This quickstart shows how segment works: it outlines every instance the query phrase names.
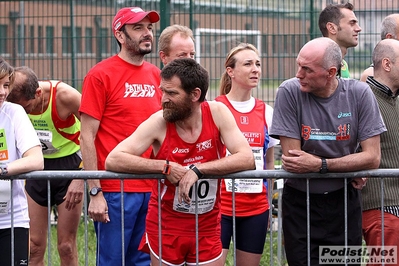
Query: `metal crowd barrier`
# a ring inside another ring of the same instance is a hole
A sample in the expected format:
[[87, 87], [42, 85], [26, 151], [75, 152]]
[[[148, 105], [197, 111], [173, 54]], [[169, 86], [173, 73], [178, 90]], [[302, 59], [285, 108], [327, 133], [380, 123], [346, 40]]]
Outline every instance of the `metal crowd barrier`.
[[[399, 177], [399, 169], [377, 169], [354, 172], [321, 174], [317, 173], [297, 174], [290, 173], [283, 170], [256, 170], [237, 172], [222, 177], [234, 179], [239, 178], [243, 179], [248, 178], [252, 179], [256, 178], [272, 180], [276, 180], [292, 178], [307, 178], [307, 180], [314, 178], [344, 178], [346, 179], [364, 177], [375, 178], [381, 178], [381, 195], [384, 195], [383, 177]], [[138, 178], [159, 179], [159, 181], [165, 177], [161, 174], [143, 174], [137, 175], [104, 171], [36, 171], [28, 173], [9, 177], [8, 178], [12, 180], [17, 179], [67, 179], [85, 179], [84, 188], [87, 192], [87, 180], [92, 179], [121, 179], [121, 190], [123, 190], [123, 184], [122, 180]], [[282, 244], [281, 209], [281, 189], [279, 189], [277, 225], [277, 264], [281, 266], [284, 259]], [[85, 232], [84, 236], [85, 246], [85, 265], [89, 265], [88, 258], [88, 225], [87, 206], [88, 198], [87, 193], [84, 193], [84, 201], [83, 208], [84, 218], [84, 228]], [[51, 221], [50, 223], [51, 215], [50, 200], [48, 196], [48, 254], [48, 265], [52, 265], [51, 250]], [[273, 241], [272, 230], [274, 219], [272, 219], [272, 211], [270, 211], [269, 222], [270, 220], [270, 243], [270, 252], [273, 253]], [[233, 237], [233, 251], [234, 265], [236, 265], [235, 258], [235, 234]], [[269, 203], [271, 206], [272, 200], [272, 195], [269, 181], [269, 192], [268, 190]], [[12, 246], [12, 252], [14, 252], [14, 243], [13, 230], [11, 230]], [[274, 265], [274, 257], [271, 253], [269, 265]], [[205, 176], [209, 179], [219, 179], [221, 176]], [[345, 232], [347, 232], [347, 213], [345, 213]], [[122, 262], [124, 260], [124, 250], [122, 250]], [[308, 230], [308, 245], [310, 245], [309, 240], [310, 234]], [[382, 196], [381, 201], [383, 207], [384, 205], [384, 200]], [[233, 228], [235, 228], [235, 219], [233, 219]], [[122, 231], [122, 249], [124, 240]], [[50, 192], [50, 182], [48, 182], [48, 189]], [[308, 204], [307, 214], [309, 217], [309, 206]], [[196, 221], [198, 226], [198, 217], [196, 214]], [[308, 265], [310, 265], [310, 259], [308, 255]], [[11, 197], [11, 206], [13, 206], [13, 200]], [[309, 198], [309, 193], [307, 193], [307, 202]], [[124, 225], [122, 216], [122, 229]], [[307, 227], [310, 228], [309, 219]], [[345, 186], [345, 198], [347, 192]], [[11, 222], [13, 228], [13, 216]], [[233, 214], [235, 212], [233, 203]], [[198, 239], [198, 229], [196, 237]], [[121, 208], [123, 208], [123, 197], [122, 204]], [[160, 187], [158, 181], [158, 190]], [[233, 193], [233, 202], [234, 200], [234, 191]], [[197, 252], [198, 250], [198, 242], [197, 243]]]

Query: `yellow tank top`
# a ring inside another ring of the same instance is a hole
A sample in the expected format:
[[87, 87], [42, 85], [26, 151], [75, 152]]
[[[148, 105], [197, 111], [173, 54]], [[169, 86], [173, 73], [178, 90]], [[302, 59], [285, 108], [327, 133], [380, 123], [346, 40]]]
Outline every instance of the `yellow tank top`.
[[58, 116], [55, 99], [57, 86], [60, 82], [59, 82], [53, 87], [51, 82], [49, 80], [50, 86], [50, 97], [48, 105], [42, 114], [35, 115], [29, 114], [28, 115], [36, 131], [42, 145], [42, 149], [44, 158], [51, 159], [64, 157], [75, 153], [80, 150], [80, 122], [73, 113], [65, 120], [63, 120]]

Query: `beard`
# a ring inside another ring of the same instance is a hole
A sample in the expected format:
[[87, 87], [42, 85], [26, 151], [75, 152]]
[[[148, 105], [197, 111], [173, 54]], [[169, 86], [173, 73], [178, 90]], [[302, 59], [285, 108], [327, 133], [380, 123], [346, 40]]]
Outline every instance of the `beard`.
[[140, 43], [144, 41], [150, 41], [152, 44], [152, 38], [149, 36], [147, 36], [139, 40], [138, 42], [132, 39], [130, 35], [126, 32], [125, 33], [127, 41], [126, 44], [126, 49], [132, 53], [136, 55], [144, 55], [148, 54], [152, 52], [152, 45], [149, 45], [147, 44], [144, 49], [140, 47]]
[[179, 105], [172, 102], [164, 103], [162, 104], [163, 112], [163, 116], [166, 121], [171, 123], [175, 123], [175, 122], [184, 120], [192, 115], [191, 102], [189, 99], [187, 99], [181, 102], [183, 103]]

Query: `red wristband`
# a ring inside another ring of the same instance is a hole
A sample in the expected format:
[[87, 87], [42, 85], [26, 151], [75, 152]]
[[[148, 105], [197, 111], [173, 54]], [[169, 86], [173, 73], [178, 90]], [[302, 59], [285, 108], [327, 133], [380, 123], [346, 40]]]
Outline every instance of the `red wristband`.
[[165, 162], [163, 169], [162, 174], [167, 175], [169, 175], [171, 171], [171, 165], [170, 165], [168, 160], [166, 160], [166, 164]]

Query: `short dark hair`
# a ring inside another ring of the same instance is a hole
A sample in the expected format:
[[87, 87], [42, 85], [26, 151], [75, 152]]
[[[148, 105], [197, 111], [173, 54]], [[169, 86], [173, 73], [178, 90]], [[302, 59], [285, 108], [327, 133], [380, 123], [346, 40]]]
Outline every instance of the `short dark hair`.
[[209, 84], [209, 76], [208, 71], [193, 59], [189, 58], [180, 58], [174, 60], [168, 64], [162, 69], [161, 74], [161, 78], [164, 80], [169, 80], [176, 76], [180, 79], [182, 89], [188, 94], [192, 92], [196, 88], [201, 89], [201, 95], [198, 102], [204, 102], [208, 90]]
[[328, 31], [326, 26], [328, 22], [331, 22], [338, 26], [339, 26], [339, 23], [343, 16], [341, 10], [342, 9], [347, 9], [353, 11], [355, 7], [350, 3], [348, 2], [344, 4], [330, 4], [325, 7], [321, 12], [319, 16], [319, 23], [318, 21], [319, 28], [321, 32], [324, 37], [328, 37]]
[[22, 74], [23, 78], [16, 79], [10, 92], [7, 98], [8, 101], [13, 102], [17, 102], [22, 99], [27, 100], [34, 99], [35, 97], [36, 91], [39, 87], [38, 79], [36, 74], [30, 67], [25, 66], [15, 68], [15, 76], [17, 73]]

